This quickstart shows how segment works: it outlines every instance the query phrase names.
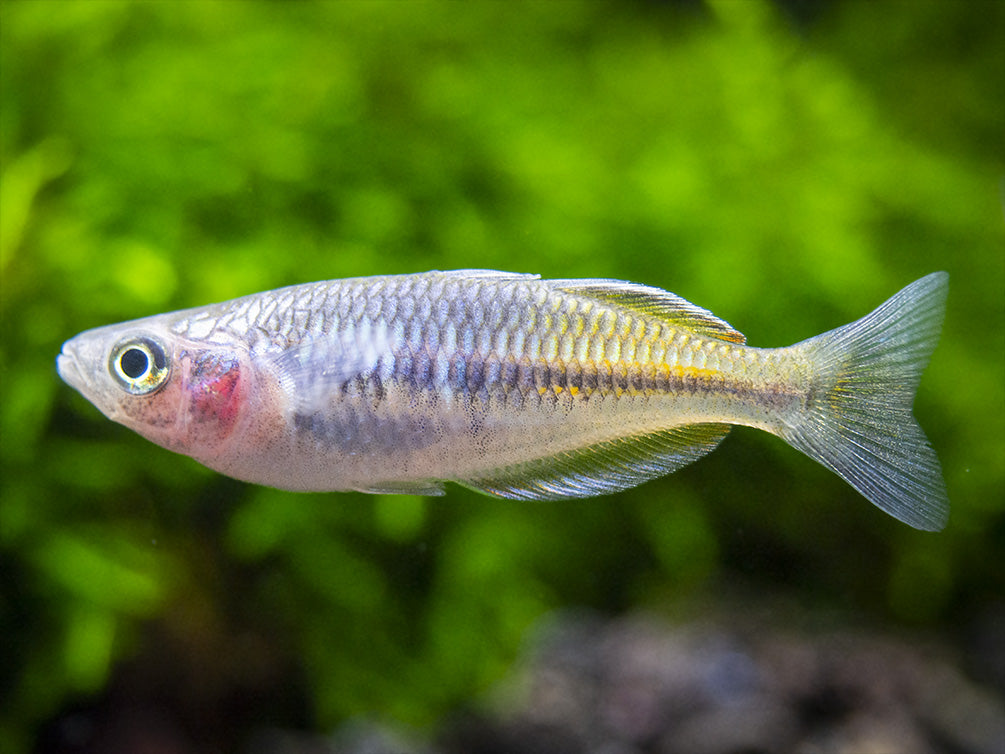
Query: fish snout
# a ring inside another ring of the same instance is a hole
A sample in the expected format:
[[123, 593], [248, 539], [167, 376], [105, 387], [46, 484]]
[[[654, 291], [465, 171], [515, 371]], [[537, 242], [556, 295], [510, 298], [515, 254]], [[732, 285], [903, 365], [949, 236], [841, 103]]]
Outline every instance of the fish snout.
[[72, 341], [68, 341], [62, 345], [61, 353], [57, 356], [56, 363], [57, 371], [62, 380], [75, 389], [81, 392], [84, 382], [75, 349], [72, 345]]

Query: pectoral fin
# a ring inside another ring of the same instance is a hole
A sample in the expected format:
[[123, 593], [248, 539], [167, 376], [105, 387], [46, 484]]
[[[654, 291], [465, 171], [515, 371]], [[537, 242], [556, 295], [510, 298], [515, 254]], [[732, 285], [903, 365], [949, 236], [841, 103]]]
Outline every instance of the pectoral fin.
[[349, 380], [371, 374], [376, 370], [383, 359], [391, 359], [393, 355], [392, 331], [383, 323], [368, 323], [364, 322], [344, 329], [307, 338], [300, 343], [286, 348], [272, 359], [278, 380], [291, 398], [291, 408], [295, 413], [308, 415], [326, 409], [333, 393]]

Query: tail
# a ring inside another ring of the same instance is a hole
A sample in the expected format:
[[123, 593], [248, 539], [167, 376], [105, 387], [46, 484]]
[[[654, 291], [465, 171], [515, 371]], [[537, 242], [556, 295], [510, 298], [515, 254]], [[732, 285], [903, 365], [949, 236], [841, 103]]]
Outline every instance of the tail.
[[918, 383], [938, 340], [944, 316], [949, 274], [939, 271], [910, 284], [866, 317], [796, 345], [816, 367], [815, 388], [796, 422], [779, 431], [784, 440], [840, 475], [870, 501], [896, 518], [918, 529], [937, 531], [946, 526], [949, 504], [938, 458], [911, 412]]

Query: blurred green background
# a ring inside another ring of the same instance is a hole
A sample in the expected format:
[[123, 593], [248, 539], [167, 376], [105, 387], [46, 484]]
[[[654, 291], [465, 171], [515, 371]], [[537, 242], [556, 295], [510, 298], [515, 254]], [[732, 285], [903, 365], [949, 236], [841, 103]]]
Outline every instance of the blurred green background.
[[[530, 626], [554, 609], [581, 605], [612, 614], [645, 608], [683, 620], [739, 598], [754, 606], [781, 597], [833, 620], [931, 636], [959, 646], [961, 662], [983, 681], [1001, 683], [1005, 670], [968, 650], [969, 628], [1005, 611], [1005, 2], [762, 2], [755, 0], [592, 2], [89, 2], [3, 2], [0, 6], [0, 269], [2, 276], [0, 451], [0, 751], [27, 748], [57, 716], [149, 687], [201, 738], [232, 749], [257, 725], [325, 730], [360, 715], [423, 728], [482, 695], [507, 673]], [[717, 452], [677, 474], [616, 496], [558, 504], [500, 502], [454, 487], [441, 499], [285, 493], [234, 482], [157, 447], [106, 419], [57, 378], [53, 362], [63, 340], [90, 327], [319, 279], [464, 267], [500, 268], [563, 277], [615, 277], [667, 288], [731, 321], [755, 346], [787, 345], [859, 317], [914, 279], [939, 268], [951, 272], [949, 310], [941, 344], [921, 385], [916, 411], [942, 461], [953, 507], [949, 528], [937, 535], [917, 532], [882, 514], [826, 470], [770, 436], [738, 428]]]

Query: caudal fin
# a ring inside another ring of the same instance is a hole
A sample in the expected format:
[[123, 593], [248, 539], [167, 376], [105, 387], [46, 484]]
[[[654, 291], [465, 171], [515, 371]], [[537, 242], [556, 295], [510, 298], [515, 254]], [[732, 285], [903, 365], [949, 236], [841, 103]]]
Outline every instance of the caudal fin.
[[947, 522], [949, 503], [939, 461], [911, 411], [920, 377], [938, 340], [944, 315], [949, 274], [939, 271], [912, 283], [864, 318], [793, 346], [803, 351], [816, 367], [815, 389], [799, 420], [779, 432], [786, 441], [840, 475], [875, 505], [913, 527], [933, 531], [942, 529]]

